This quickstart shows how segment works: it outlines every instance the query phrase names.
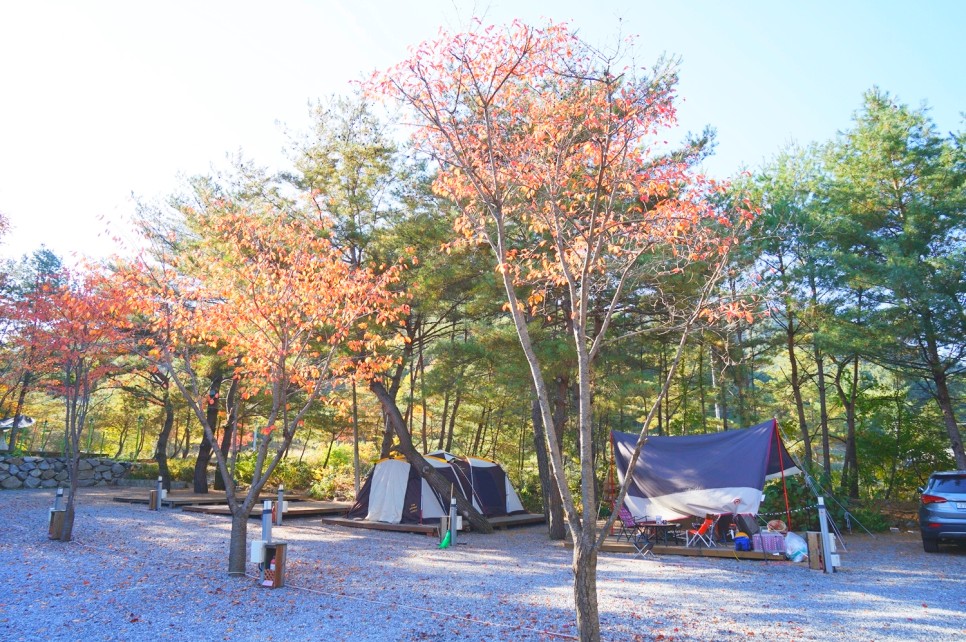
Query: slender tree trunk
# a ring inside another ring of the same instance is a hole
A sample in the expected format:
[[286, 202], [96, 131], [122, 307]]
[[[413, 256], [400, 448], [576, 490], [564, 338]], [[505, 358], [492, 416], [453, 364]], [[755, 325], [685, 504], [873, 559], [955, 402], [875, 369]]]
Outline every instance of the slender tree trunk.
[[804, 404], [802, 392], [802, 378], [799, 371], [795, 340], [796, 336], [795, 315], [790, 304], [786, 299], [786, 313], [787, 323], [785, 331], [786, 348], [790, 366], [790, 372], [789, 381], [792, 387], [799, 429], [804, 449], [803, 462], [806, 470], [811, 470], [813, 458], [811, 440], [804, 409]]
[[[229, 388], [226, 404], [227, 415], [221, 438], [219, 447], [223, 458], [227, 461], [231, 446], [232, 440], [237, 431], [239, 415], [240, 396], [239, 392], [240, 384], [240, 380], [234, 376]], [[214, 486], [215, 490], [225, 490], [225, 481], [221, 475], [215, 475], [214, 480]]]
[[[193, 493], [208, 494], [208, 466], [210, 462], [212, 453], [212, 444], [205, 430], [200, 444], [193, 477]], [[218, 425], [220, 390], [224, 375], [219, 367], [211, 376], [207, 405], [205, 409], [206, 421], [213, 434]]]
[[17, 447], [17, 442], [19, 438], [20, 427], [26, 395], [30, 386], [32, 379], [31, 372], [28, 370], [23, 373], [21, 385], [14, 410], [13, 422], [9, 438], [8, 449], [13, 452]]
[[[406, 330], [409, 341], [404, 342], [402, 355], [390, 379], [387, 391], [394, 406], [395, 404], [405, 370], [405, 364], [410, 362], [413, 353], [414, 345], [420, 323], [418, 315], [411, 315], [406, 318]], [[394, 430], [388, 416], [384, 411], [383, 422], [383, 437], [380, 452], [380, 458], [387, 458], [391, 453], [394, 440]]]
[[159, 475], [161, 476], [163, 488], [169, 491], [171, 490], [171, 474], [169, 469], [167, 452], [169, 436], [174, 425], [174, 406], [170, 394], [169, 386], [165, 384], [163, 396], [163, 408], [164, 416], [162, 428], [158, 437], [155, 453], [155, 458], [158, 464], [159, 470]]
[[859, 499], [859, 486], [858, 482], [859, 468], [856, 439], [857, 419], [857, 400], [859, 388], [859, 356], [857, 355], [853, 358], [852, 386], [849, 403], [850, 410], [847, 414], [848, 428], [849, 434], [846, 455], [850, 460], [852, 473], [848, 490], [850, 499]]
[[228, 572], [230, 576], [244, 576], [246, 564], [247, 532], [249, 521], [248, 511], [244, 510], [233, 510], [231, 521], [231, 525], [229, 549]]
[[448, 452], [452, 450], [452, 444], [455, 430], [455, 426], [457, 415], [461, 400], [461, 388], [457, 387], [452, 410], [450, 417], [445, 447], [444, 449]]
[[120, 459], [130, 428], [130, 417], [125, 415], [123, 423], [119, 432], [118, 443], [118, 447], [113, 459]]
[[[839, 365], [836, 376], [836, 389], [846, 414], [846, 426], [847, 430], [842, 475], [840, 482], [840, 490], [851, 498], [858, 498], [858, 469], [856, 439], [856, 404], [858, 384], [858, 366], [859, 358], [857, 354], [848, 361]], [[846, 368], [851, 363], [853, 368], [851, 388], [846, 390], [843, 378]]]
[[181, 459], [186, 459], [190, 450], [191, 434], [191, 414], [189, 409], [185, 419], [183, 435], [184, 433], [183, 441], [181, 445], [181, 453], [180, 455]]
[[437, 449], [442, 450], [445, 444], [446, 430], [448, 418], [450, 399], [450, 392], [448, 388], [444, 394], [444, 401], [440, 424], [439, 434], [437, 442]]
[[594, 546], [593, 538], [582, 537], [574, 544], [572, 568], [574, 575], [574, 597], [578, 631], [582, 642], [595, 641], [600, 641], [600, 631], [597, 586], [597, 552]]
[[699, 347], [698, 354], [699, 358], [698, 367], [699, 371], [698, 376], [700, 407], [700, 411], [702, 434], [707, 434], [708, 430], [707, 421], [707, 409], [706, 392], [704, 366], [704, 350]]
[[352, 384], [352, 411], [353, 433], [353, 460], [354, 482], [354, 497], [357, 499], [360, 491], [360, 466], [358, 410], [357, 387], [357, 382], [353, 377]]
[[566, 535], [564, 510], [559, 491], [552, 475], [546, 442], [548, 438], [545, 433], [541, 412], [538, 401], [534, 399], [531, 406], [531, 413], [534, 431], [534, 444], [543, 499], [544, 514], [547, 521], [549, 539], [559, 541], [564, 539]]
[[941, 360], [936, 339], [929, 319], [927, 319], [926, 332], [926, 356], [931, 369], [931, 374], [935, 387], [935, 398], [941, 410], [950, 445], [958, 470], [966, 470], [966, 455], [960, 430], [955, 416], [953, 400], [948, 387], [948, 377]]
[[[818, 340], [817, 334], [813, 334], [812, 342], [814, 358], [816, 365], [816, 382], [819, 395], [820, 417], [820, 425], [823, 454], [822, 464], [826, 479], [831, 479], [830, 434], [828, 417], [827, 386], [824, 364], [825, 358]], [[811, 294], [811, 304], [813, 324], [819, 309], [819, 300], [818, 289], [815, 275], [811, 270], [808, 277]]]
[[831, 479], [831, 461], [830, 452], [831, 448], [828, 415], [827, 392], [827, 386], [824, 365], [824, 356], [816, 343], [814, 348], [817, 372], [817, 385], [819, 394], [820, 416], [821, 436], [823, 452], [822, 464], [826, 479]]

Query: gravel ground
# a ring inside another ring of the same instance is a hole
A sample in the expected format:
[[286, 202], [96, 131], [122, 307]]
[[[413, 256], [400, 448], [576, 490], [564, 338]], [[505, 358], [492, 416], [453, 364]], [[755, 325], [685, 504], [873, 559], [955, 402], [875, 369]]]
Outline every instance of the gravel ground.
[[[0, 635], [5, 640], [553, 640], [574, 638], [569, 550], [547, 541], [544, 527], [519, 528], [490, 535], [461, 534], [458, 546], [441, 552], [432, 537], [327, 526], [314, 519], [289, 520], [274, 532], [275, 539], [290, 542], [285, 589], [259, 589], [253, 579], [227, 577], [229, 519], [170, 510], [151, 512], [145, 506], [111, 502], [117, 489], [81, 489], [73, 542], [61, 543], [46, 538], [47, 510], [54, 500], [52, 491], [0, 491]], [[847, 536], [842, 569], [829, 576], [792, 562], [689, 558], [665, 555], [638, 561], [624, 554], [600, 554], [598, 572], [602, 637], [607, 640], [833, 640], [893, 641], [966, 639], [966, 549], [952, 547], [937, 555], [925, 555], [916, 533]], [[261, 534], [258, 521], [250, 521], [249, 540]]]

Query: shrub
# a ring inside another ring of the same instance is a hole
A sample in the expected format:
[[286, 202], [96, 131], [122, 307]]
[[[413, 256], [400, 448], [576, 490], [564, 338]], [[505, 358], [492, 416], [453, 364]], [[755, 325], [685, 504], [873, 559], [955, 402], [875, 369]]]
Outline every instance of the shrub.
[[[192, 458], [178, 459], [168, 459], [168, 466], [172, 481], [192, 482], [193, 478], [196, 459]], [[156, 461], [144, 461], [142, 462], [135, 462], [132, 466], [126, 478], [140, 480], [156, 480], [160, 473], [158, 465]]]
[[314, 482], [309, 489], [309, 495], [316, 499], [343, 501], [351, 501], [355, 499], [354, 482], [354, 473], [351, 466], [343, 466], [336, 468], [331, 466], [327, 468], [318, 468], [313, 471]]
[[127, 476], [128, 479], [143, 480], [156, 480], [159, 475], [159, 470], [157, 462], [134, 462]]

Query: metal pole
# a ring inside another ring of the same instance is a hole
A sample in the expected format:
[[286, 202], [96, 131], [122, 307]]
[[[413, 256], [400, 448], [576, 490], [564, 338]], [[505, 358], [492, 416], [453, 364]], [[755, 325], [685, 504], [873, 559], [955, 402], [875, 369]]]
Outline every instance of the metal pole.
[[450, 527], [450, 545], [455, 547], [457, 534], [457, 504], [455, 496], [451, 495], [449, 515]]
[[157, 481], [157, 498], [155, 510], [159, 511], [161, 510], [161, 506], [163, 487], [163, 478], [159, 474]]
[[276, 517], [275, 521], [275, 525], [282, 526], [283, 522], [284, 498], [284, 485], [280, 483], [278, 489]]
[[263, 500], [262, 523], [262, 540], [267, 543], [271, 543], [272, 539], [272, 500]]
[[53, 510], [56, 511], [62, 510], [62, 502], [64, 494], [64, 490], [61, 486], [56, 489], [55, 502], [54, 500]]
[[818, 496], [818, 503], [819, 522], [822, 541], [822, 549], [824, 572], [829, 573], [833, 572], [831, 556], [831, 539], [829, 533], [827, 518], [827, 512], [824, 501], [824, 497]]

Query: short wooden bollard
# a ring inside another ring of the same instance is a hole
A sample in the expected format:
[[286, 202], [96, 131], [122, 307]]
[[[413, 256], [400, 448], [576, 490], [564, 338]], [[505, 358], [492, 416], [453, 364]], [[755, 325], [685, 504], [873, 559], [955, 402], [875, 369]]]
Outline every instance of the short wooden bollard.
[[284, 581], [287, 552], [287, 543], [277, 542], [265, 542], [264, 547], [263, 578], [260, 584], [261, 586], [271, 588], [279, 588], [284, 587]]
[[821, 532], [809, 531], [806, 534], [808, 552], [809, 568], [813, 570], [824, 570], [824, 561], [821, 538]]
[[60, 510], [50, 509], [49, 530], [49, 538], [55, 540], [60, 540], [63, 531], [66, 513], [66, 510]]

